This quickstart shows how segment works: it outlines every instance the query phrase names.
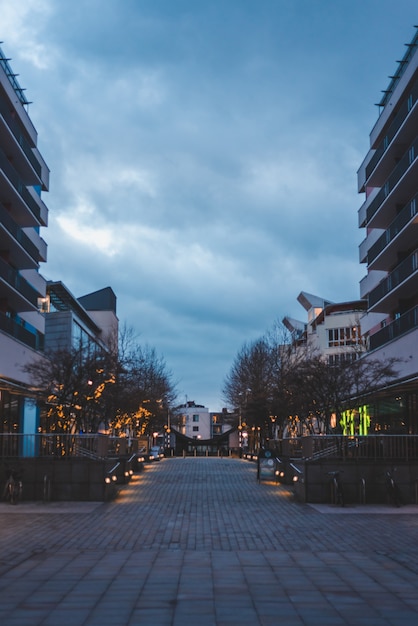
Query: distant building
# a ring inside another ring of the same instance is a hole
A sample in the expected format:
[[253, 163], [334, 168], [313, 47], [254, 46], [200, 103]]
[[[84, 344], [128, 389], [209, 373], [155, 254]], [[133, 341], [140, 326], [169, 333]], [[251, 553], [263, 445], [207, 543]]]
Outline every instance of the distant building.
[[207, 408], [192, 401], [188, 401], [184, 404], [179, 406], [175, 411], [177, 415], [176, 422], [171, 430], [171, 444], [176, 450], [177, 455], [183, 451], [187, 453], [195, 453], [201, 455], [211, 455], [221, 453], [227, 454], [233, 449], [238, 449], [237, 415], [224, 409], [220, 412], [210, 412]]
[[194, 401], [189, 401], [177, 408], [180, 412], [178, 421], [180, 433], [191, 439], [200, 440], [202, 439], [207, 440], [212, 437], [212, 428], [211, 415], [208, 409], [202, 405], [197, 405]]
[[47, 226], [48, 212], [41, 195], [49, 188], [49, 171], [37, 147], [37, 133], [30, 119], [27, 111], [29, 103], [4, 53], [0, 48], [0, 432], [35, 433], [38, 417], [38, 410], [28, 375], [24, 372], [23, 367], [36, 358], [42, 358], [45, 323], [42, 310], [46, 293], [46, 282], [39, 273], [40, 263], [46, 261], [47, 251], [46, 244], [40, 234], [41, 228]]
[[368, 301], [367, 314], [362, 317], [361, 324], [369, 353], [367, 357], [386, 361], [392, 357], [400, 358], [397, 383], [375, 395], [370, 402], [383, 430], [405, 433], [418, 432], [418, 189], [418, 32], [409, 44], [379, 103], [379, 117], [370, 134], [370, 148], [358, 172], [358, 189], [366, 196], [359, 210], [359, 226], [365, 230], [365, 238], [360, 247], [360, 262], [367, 265], [367, 273], [360, 285], [360, 296]]

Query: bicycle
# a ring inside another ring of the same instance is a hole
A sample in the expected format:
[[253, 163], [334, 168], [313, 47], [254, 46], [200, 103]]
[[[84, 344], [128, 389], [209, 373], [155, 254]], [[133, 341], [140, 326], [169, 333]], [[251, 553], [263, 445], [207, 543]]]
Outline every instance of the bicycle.
[[6, 501], [13, 505], [17, 504], [22, 498], [23, 484], [20, 475], [15, 470], [11, 470], [7, 479], [4, 490], [3, 497]]
[[327, 473], [332, 477], [331, 482], [331, 504], [341, 505], [343, 507], [345, 506], [345, 502], [343, 486], [340, 477], [340, 471], [333, 471]]

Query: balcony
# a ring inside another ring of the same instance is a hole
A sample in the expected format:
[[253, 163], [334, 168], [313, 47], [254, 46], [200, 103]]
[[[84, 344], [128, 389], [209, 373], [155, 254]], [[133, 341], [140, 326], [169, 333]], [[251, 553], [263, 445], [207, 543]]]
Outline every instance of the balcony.
[[7, 232], [7, 237], [9, 240], [10, 253], [15, 265], [20, 268], [37, 268], [40, 260], [41, 260], [39, 252], [35, 245], [18, 225], [14, 222], [9, 213], [0, 203], [0, 230], [2, 226]]
[[7, 294], [6, 298], [14, 310], [19, 311], [24, 311], [37, 310], [39, 293], [12, 267], [2, 259], [0, 259], [0, 290], [1, 288], [1, 283], [4, 282], [13, 289]]
[[[369, 305], [368, 307], [370, 311], [379, 312], [389, 312], [397, 308], [400, 299], [409, 299], [418, 289], [418, 250], [416, 250], [405, 259], [384, 279], [370, 292], [368, 297]], [[392, 297], [388, 298], [389, 294]]]
[[397, 203], [404, 204], [416, 191], [416, 182], [418, 174], [418, 139], [407, 150], [397, 164], [383, 186], [368, 207], [366, 213], [366, 222], [369, 227], [386, 228], [388, 224], [392, 221]]
[[[391, 151], [393, 145], [393, 141], [396, 137], [396, 144], [401, 144], [407, 142], [407, 137], [415, 134], [418, 115], [418, 80], [409, 92], [410, 98], [403, 103], [388, 129], [384, 140], [380, 143], [365, 169], [366, 184], [373, 186], [382, 186], [379, 184], [375, 185], [373, 180], [369, 179], [384, 155]], [[410, 132], [410, 126], [413, 130], [413, 134]]]
[[0, 312], [0, 331], [21, 342], [33, 349], [39, 351], [44, 349], [44, 335], [26, 323], [25, 325], [20, 319], [13, 319]]
[[391, 341], [417, 328], [418, 328], [418, 305], [405, 313], [377, 332], [370, 336], [369, 341], [369, 349], [374, 350], [379, 348]]
[[[19, 218], [19, 224], [26, 226], [37, 226], [39, 225], [46, 226], [46, 208], [40, 198], [37, 200], [30, 192], [2, 150], [0, 150], [0, 171], [6, 184], [2, 199], [3, 203], [10, 202]], [[28, 208], [32, 215], [28, 215]], [[9, 193], [5, 190], [9, 187]]]
[[[417, 240], [418, 233], [416, 227], [406, 229], [407, 226], [418, 225], [418, 193], [400, 212], [387, 229], [368, 250], [367, 257], [367, 262], [370, 269], [387, 269], [395, 265], [397, 252], [401, 249], [407, 249], [412, 247]], [[391, 251], [387, 248], [396, 237], [397, 241], [396, 250]]]
[[379, 229], [372, 229], [367, 233], [367, 237], [363, 240], [359, 246], [359, 259], [360, 263], [367, 263], [368, 259], [369, 250], [383, 234], [385, 230]]
[[36, 174], [39, 182], [41, 180], [42, 170], [41, 165], [38, 161], [29, 143], [22, 133], [18, 123], [15, 121], [10, 113], [9, 108], [3, 99], [0, 99], [0, 123], [5, 126], [14, 138], [19, 150], [23, 152], [27, 160]]

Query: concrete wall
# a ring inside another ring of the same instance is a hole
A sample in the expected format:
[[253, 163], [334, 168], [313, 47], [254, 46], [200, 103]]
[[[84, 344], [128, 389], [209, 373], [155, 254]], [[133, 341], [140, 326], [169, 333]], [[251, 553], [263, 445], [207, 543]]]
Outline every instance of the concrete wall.
[[340, 478], [343, 486], [346, 504], [388, 504], [389, 500], [385, 482], [385, 471], [391, 471], [398, 487], [404, 504], [418, 504], [418, 462], [397, 462], [394, 467], [387, 462], [371, 461], [330, 462], [324, 461], [320, 462], [299, 462], [295, 464], [301, 472], [296, 483], [292, 483], [295, 495], [300, 501], [314, 503], [331, 503], [331, 471], [341, 471]]
[[[142, 470], [143, 465], [137, 463], [136, 457], [116, 458], [101, 460], [74, 457], [69, 459], [33, 458], [1, 459], [0, 476], [4, 486], [7, 476], [6, 468], [14, 468], [21, 474], [23, 485], [23, 500], [34, 501], [50, 500], [55, 501], [105, 501], [115, 498], [120, 485], [129, 481], [129, 474], [130, 470], [137, 472]], [[116, 476], [116, 480], [111, 478]], [[106, 478], [111, 479], [106, 482]]]

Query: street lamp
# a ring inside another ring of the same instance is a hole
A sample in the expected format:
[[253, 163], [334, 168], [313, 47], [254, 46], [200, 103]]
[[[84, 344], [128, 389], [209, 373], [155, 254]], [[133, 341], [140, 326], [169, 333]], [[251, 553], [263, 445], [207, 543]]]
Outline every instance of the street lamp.
[[247, 401], [248, 395], [251, 391], [252, 390], [248, 388], [243, 392], [239, 392], [238, 394], [240, 398], [239, 409], [239, 423], [238, 427], [239, 433], [239, 448], [242, 448], [242, 397], [245, 396], [245, 408], [247, 405]]
[[170, 414], [170, 410], [168, 406], [167, 408], [167, 431], [166, 429], [167, 435], [167, 447], [171, 457], [171, 433]]

